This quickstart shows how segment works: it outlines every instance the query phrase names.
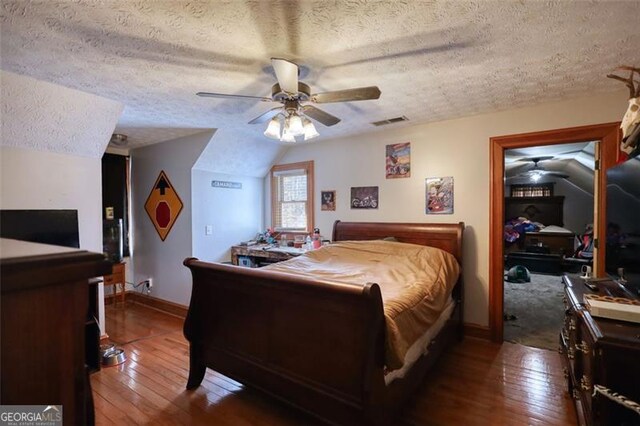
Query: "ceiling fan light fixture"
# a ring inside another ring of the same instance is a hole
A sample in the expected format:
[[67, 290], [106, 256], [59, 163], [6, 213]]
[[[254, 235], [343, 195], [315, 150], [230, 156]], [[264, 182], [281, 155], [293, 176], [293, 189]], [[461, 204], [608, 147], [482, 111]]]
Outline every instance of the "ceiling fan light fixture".
[[539, 172], [536, 171], [536, 172], [531, 173], [530, 178], [531, 181], [533, 182], [537, 182], [542, 178], [543, 174]]
[[294, 135], [289, 132], [286, 127], [280, 140], [283, 142], [291, 143], [295, 143], [296, 141]]
[[281, 126], [279, 118], [276, 116], [270, 120], [267, 128], [264, 133], [265, 136], [270, 138], [273, 139], [279, 140], [280, 136]]
[[290, 134], [294, 136], [300, 136], [305, 133], [304, 128], [301, 117], [297, 113], [293, 112], [287, 119], [285, 125], [285, 129], [287, 129]]
[[312, 122], [309, 119], [305, 118], [304, 121], [304, 140], [306, 141], [314, 138], [319, 136], [319, 134], [316, 129]]
[[111, 136], [110, 142], [111, 144], [120, 147], [124, 147], [128, 145], [128, 136], [123, 134], [115, 133]]

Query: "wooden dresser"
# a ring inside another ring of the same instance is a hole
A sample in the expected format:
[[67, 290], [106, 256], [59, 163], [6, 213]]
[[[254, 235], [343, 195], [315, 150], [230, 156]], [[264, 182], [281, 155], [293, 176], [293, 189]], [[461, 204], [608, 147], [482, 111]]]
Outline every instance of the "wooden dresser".
[[75, 249], [4, 239], [0, 239], [1, 321], [0, 403], [14, 405], [63, 405], [63, 424], [76, 425], [93, 425], [93, 407], [91, 391], [85, 364], [85, 335], [89, 302], [89, 278], [103, 275], [111, 272], [111, 264], [105, 260], [103, 255]]
[[599, 287], [596, 293], [584, 285], [584, 280], [575, 275], [566, 275], [562, 278], [565, 285], [565, 323], [560, 335], [560, 351], [564, 365], [564, 372], [568, 382], [568, 391], [573, 396], [580, 425], [640, 425], [640, 415], [611, 400], [599, 392], [594, 394], [594, 385], [603, 386], [640, 404], [640, 324], [593, 317], [589, 313], [583, 303], [585, 293], [594, 293], [604, 295], [621, 295], [625, 290], [612, 280], [593, 282]]

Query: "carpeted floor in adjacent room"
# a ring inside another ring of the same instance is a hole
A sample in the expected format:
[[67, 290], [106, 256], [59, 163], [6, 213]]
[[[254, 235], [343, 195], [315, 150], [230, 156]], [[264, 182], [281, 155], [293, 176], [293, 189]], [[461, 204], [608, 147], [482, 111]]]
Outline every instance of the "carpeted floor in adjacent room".
[[563, 325], [564, 311], [562, 299], [563, 295], [563, 284], [560, 276], [537, 274], [531, 273], [531, 283], [516, 283], [504, 282], [504, 310], [506, 317], [504, 323], [504, 340], [529, 346], [546, 349], [556, 350], [558, 346], [558, 336]]

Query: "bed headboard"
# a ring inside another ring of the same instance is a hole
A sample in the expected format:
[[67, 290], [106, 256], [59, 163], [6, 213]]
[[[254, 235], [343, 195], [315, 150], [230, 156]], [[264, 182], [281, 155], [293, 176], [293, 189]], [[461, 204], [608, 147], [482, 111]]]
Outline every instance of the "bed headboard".
[[462, 263], [462, 236], [464, 228], [464, 222], [446, 224], [426, 223], [397, 223], [375, 222], [343, 222], [338, 220], [334, 222], [332, 241], [357, 240], [366, 240], [381, 239], [387, 237], [394, 237], [400, 242], [411, 243], [439, 248], [453, 254], [461, 265]]
[[525, 217], [532, 221], [541, 223], [547, 226], [551, 225], [564, 226], [563, 219], [563, 208], [564, 196], [553, 196], [549, 197], [505, 197], [505, 220], [521, 217]]

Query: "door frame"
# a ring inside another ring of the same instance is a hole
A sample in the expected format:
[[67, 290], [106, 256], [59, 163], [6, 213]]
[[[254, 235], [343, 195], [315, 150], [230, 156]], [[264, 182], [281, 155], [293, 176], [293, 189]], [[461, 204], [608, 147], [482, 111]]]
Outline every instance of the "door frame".
[[[505, 177], [504, 151], [508, 149], [591, 141], [598, 141], [595, 157], [600, 159], [599, 167], [595, 173], [594, 196], [595, 203], [594, 216], [594, 235], [600, 241], [606, 241], [606, 175], [600, 172], [616, 164], [618, 157], [621, 134], [618, 122], [504, 136], [490, 137], [490, 187], [489, 284], [489, 329], [492, 341], [503, 342], [504, 276], [504, 259], [503, 228], [505, 220], [504, 215], [504, 193]], [[604, 245], [599, 249], [594, 249], [594, 276], [604, 276]]]

